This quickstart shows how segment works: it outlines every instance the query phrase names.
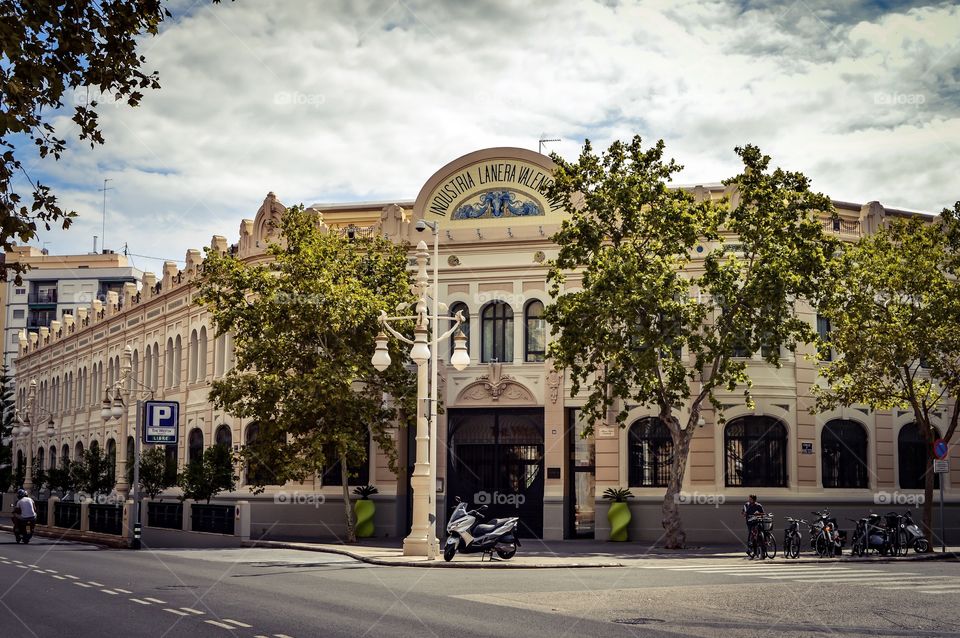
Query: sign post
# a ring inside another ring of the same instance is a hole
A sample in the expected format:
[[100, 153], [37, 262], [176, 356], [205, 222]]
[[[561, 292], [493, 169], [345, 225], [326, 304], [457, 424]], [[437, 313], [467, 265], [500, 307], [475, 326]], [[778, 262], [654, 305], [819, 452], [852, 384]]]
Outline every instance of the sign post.
[[[949, 447], [947, 442], [943, 439], [938, 439], [933, 443], [934, 460], [933, 465], [935, 474], [941, 474], [946, 475], [949, 471]], [[946, 554], [945, 537], [944, 500], [944, 477], [941, 475], [939, 482], [941, 539], [942, 552]]]

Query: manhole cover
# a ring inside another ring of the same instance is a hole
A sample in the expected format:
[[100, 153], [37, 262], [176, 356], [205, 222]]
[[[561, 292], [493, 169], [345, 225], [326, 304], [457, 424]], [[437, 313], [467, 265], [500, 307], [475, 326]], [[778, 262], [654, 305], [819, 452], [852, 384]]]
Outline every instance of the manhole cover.
[[649, 624], [660, 623], [665, 622], [661, 619], [649, 618], [629, 618], [625, 619], [616, 619], [612, 621], [617, 624], [634, 625], [644, 625]]

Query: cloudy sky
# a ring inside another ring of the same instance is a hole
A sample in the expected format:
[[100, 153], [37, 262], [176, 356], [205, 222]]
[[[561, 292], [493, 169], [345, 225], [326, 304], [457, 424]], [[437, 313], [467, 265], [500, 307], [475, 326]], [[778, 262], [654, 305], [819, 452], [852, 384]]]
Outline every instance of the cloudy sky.
[[[140, 108], [106, 106], [100, 114], [108, 144], [92, 150], [76, 142], [59, 164], [43, 163], [34, 171], [55, 187], [63, 203], [82, 214], [70, 230], [44, 233], [40, 240], [55, 253], [88, 252], [101, 229], [102, 183], [108, 177], [106, 248], [182, 261], [186, 248], [204, 246], [215, 233], [236, 241], [240, 219], [252, 216], [269, 190], [286, 203], [412, 199], [434, 170], [466, 152], [492, 146], [536, 147], [539, 138], [561, 138], [548, 149], [573, 158], [586, 137], [600, 147], [638, 133], [651, 142], [664, 138], [669, 154], [685, 166], [680, 183], [713, 183], [738, 172], [734, 146], [755, 142], [781, 166], [806, 172], [816, 188], [837, 199], [934, 212], [960, 198], [960, 9], [952, 4], [804, 0], [775, 2], [505, 0], [476, 2], [422, 0], [241, 0], [213, 6], [208, 0], [175, 0], [160, 35], [142, 41], [148, 68], [160, 71], [162, 90], [147, 93]], [[159, 271], [160, 262], [136, 257], [136, 266]], [[69, 137], [72, 125], [66, 116], [57, 123]]]

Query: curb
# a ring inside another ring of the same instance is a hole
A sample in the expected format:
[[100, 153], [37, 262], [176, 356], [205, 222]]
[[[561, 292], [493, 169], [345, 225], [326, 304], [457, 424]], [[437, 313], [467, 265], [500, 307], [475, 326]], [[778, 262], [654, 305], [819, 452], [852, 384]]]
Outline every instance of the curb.
[[[37, 537], [52, 538], [58, 540], [62, 540], [93, 545], [101, 549], [129, 549], [128, 544], [124, 541], [115, 541], [109, 538], [105, 538], [101, 535], [91, 536], [89, 532], [85, 533], [74, 530], [61, 530], [68, 533], [62, 533], [52, 530], [47, 526], [36, 525], [33, 536]], [[13, 529], [12, 525], [0, 524], [0, 530], [13, 534]]]
[[[625, 568], [632, 565], [620, 561], [600, 563], [564, 563], [554, 564], [538, 563], [528, 564], [499, 561], [487, 562], [446, 562], [439, 559], [427, 562], [414, 562], [406, 563], [366, 556], [348, 550], [329, 546], [321, 547], [290, 542], [262, 541], [243, 541], [242, 547], [261, 547], [343, 555], [358, 561], [379, 566], [398, 567], [431, 568], [488, 569], [559, 569], [582, 568]], [[960, 555], [952, 553], [931, 553], [893, 558], [880, 557], [870, 558], [859, 558], [847, 557], [830, 559], [808, 558], [790, 559], [776, 558], [773, 563], [831, 565], [835, 564], [858, 563], [886, 564], [921, 561], [960, 561]], [[691, 555], [677, 558], [704, 559], [729, 559], [729, 556]]]
[[624, 563], [618, 562], [601, 563], [547, 564], [542, 563], [528, 564], [514, 563], [502, 561], [466, 562], [444, 561], [439, 556], [435, 561], [405, 563], [369, 557], [346, 550], [330, 547], [318, 547], [278, 541], [243, 541], [242, 547], [261, 547], [343, 555], [364, 563], [390, 567], [433, 568], [476, 569], [558, 569], [581, 568], [611, 568], [628, 567]]

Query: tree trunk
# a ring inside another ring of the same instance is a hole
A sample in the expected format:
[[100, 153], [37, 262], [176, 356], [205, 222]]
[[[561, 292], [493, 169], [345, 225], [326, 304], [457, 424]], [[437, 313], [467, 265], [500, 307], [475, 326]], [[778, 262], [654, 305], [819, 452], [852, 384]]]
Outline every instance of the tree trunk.
[[933, 497], [935, 477], [933, 470], [933, 452], [932, 443], [927, 446], [927, 452], [925, 456], [926, 464], [925, 462], [924, 500], [922, 522], [922, 526], [924, 534], [928, 541], [928, 551], [932, 553], [934, 544], [933, 531]]
[[[682, 430], [678, 419], [670, 412], [660, 413], [660, 418], [670, 431], [674, 446], [670, 477], [662, 505], [662, 525], [664, 529], [664, 547], [668, 549], [684, 549], [686, 541], [686, 537], [679, 509], [679, 497], [687, 464], [690, 441], [691, 437], [686, 430]], [[695, 423], [699, 415], [699, 409], [696, 414], [690, 420]], [[688, 422], [687, 430], [691, 427]]]
[[342, 450], [340, 455], [341, 471], [341, 483], [345, 514], [347, 543], [357, 543], [354, 514], [349, 496], [349, 477], [346, 454]]

